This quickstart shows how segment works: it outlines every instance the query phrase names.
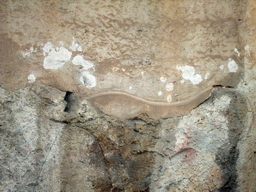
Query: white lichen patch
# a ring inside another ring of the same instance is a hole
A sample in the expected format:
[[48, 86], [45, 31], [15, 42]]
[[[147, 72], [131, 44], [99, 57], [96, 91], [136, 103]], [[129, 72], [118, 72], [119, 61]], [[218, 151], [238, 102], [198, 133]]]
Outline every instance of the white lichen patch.
[[208, 79], [209, 75], [209, 73], [208, 71], [205, 75], [204, 79]]
[[166, 90], [168, 91], [172, 91], [174, 88], [174, 84], [173, 83], [170, 83], [166, 84]]
[[164, 83], [167, 79], [167, 77], [165, 75], [160, 77], [160, 81]]
[[236, 47], [234, 50], [234, 52], [236, 52], [238, 56], [239, 57], [240, 57], [240, 53]]
[[23, 58], [28, 57], [32, 54], [31, 53], [38, 51], [36, 50], [38, 49], [34, 49], [32, 46], [29, 50], [23, 51], [21, 53], [23, 57]]
[[34, 74], [30, 74], [28, 77], [28, 79], [27, 79], [29, 83], [31, 83], [35, 82], [36, 78]]
[[43, 54], [44, 56], [52, 50], [54, 49], [52, 44], [53, 43], [50, 42], [46, 43], [42, 49], [43, 49]]
[[224, 69], [224, 65], [222, 65], [219, 67], [222, 71]]
[[44, 53], [43, 53], [46, 57], [45, 56], [43, 65], [45, 69], [57, 69], [61, 67], [67, 62], [71, 59], [72, 53], [68, 51], [65, 47], [61, 46], [62, 47], [56, 47], [56, 50], [54, 47], [52, 44], [53, 43], [48, 42], [43, 48]]
[[96, 81], [96, 77], [87, 71], [86, 71], [82, 73], [80, 79], [80, 80], [85, 87], [90, 88], [91, 88], [95, 87], [97, 83]]
[[72, 44], [69, 48], [73, 51], [77, 51], [75, 50], [79, 51], [82, 51], [82, 47], [74, 40], [73, 40]]
[[203, 80], [201, 75], [199, 74], [195, 74], [195, 70], [194, 67], [186, 65], [185, 66], [181, 66], [177, 65], [176, 67], [177, 69], [182, 71], [182, 77], [186, 80], [191, 80], [189, 81], [193, 84], [198, 84]]
[[160, 91], [158, 92], [158, 96], [162, 96], [163, 93]]
[[172, 102], [172, 95], [168, 95], [167, 97], [167, 101], [168, 103]]
[[82, 55], [78, 55], [74, 57], [72, 61], [73, 64], [76, 65], [81, 65], [83, 68], [83, 70], [87, 70], [93, 67], [94, 66], [93, 63], [90, 62], [84, 59]]
[[129, 86], [129, 89], [132, 90], [132, 86]]
[[28, 57], [29, 57], [31, 53], [29, 52], [21, 52], [21, 53], [23, 57], [23, 58]]
[[228, 64], [229, 72], [237, 72], [238, 68], [238, 66], [234, 60], [230, 59], [229, 60]]
[[64, 46], [64, 42], [62, 41], [59, 42], [60, 46]]

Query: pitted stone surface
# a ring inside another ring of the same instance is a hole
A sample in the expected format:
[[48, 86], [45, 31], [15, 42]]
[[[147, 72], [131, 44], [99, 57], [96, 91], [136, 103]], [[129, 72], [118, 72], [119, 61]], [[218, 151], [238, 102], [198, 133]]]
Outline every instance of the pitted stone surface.
[[247, 138], [250, 131], [248, 122], [252, 122], [246, 98], [234, 90], [220, 90], [216, 92], [205, 102], [185, 116], [155, 120], [150, 118], [145, 114], [141, 114], [129, 120], [122, 121], [117, 118], [103, 114], [93, 107], [84, 96], [77, 94], [66, 94], [55, 89], [40, 85], [33, 84], [28, 87], [12, 92], [1, 89], [1, 148], [0, 152], [1, 158], [1, 190], [6, 191], [126, 191], [157, 191], [188, 190], [210, 191], [236, 189], [244, 187], [243, 169], [248, 166], [244, 153], [251, 147], [240, 147]]
[[[27, 82], [27, 77], [32, 73], [37, 77], [35, 82], [52, 86], [64, 91], [71, 91], [82, 92], [88, 95], [112, 90], [124, 92], [152, 101], [158, 101], [171, 103], [185, 100], [212, 85], [219, 84], [226, 86], [233, 86], [237, 84], [244, 68], [242, 59], [244, 50], [240, 43], [239, 32], [239, 19], [245, 16], [245, 6], [242, 2], [234, 1], [187, 1], [182, 3], [178, 1], [126, 1], [74, 1], [22, 1], [1, 1], [2, 16], [1, 23], [2, 29], [0, 33], [2, 50], [8, 47], [9, 51], [1, 55], [2, 64], [1, 83], [7, 88], [15, 88], [24, 86]], [[23, 73], [9, 72], [15, 68]], [[174, 85], [172, 90], [166, 88], [170, 83]], [[11, 56], [15, 61], [8, 60]]]
[[0, 0], [0, 191], [152, 191], [239, 191], [248, 192], [256, 190], [256, 123], [255, 119], [256, 99], [256, 34], [256, 0], [213, 0], [169, 1], [129, 0], [125, 1], [109, 0], [104, 1], [94, 0]]

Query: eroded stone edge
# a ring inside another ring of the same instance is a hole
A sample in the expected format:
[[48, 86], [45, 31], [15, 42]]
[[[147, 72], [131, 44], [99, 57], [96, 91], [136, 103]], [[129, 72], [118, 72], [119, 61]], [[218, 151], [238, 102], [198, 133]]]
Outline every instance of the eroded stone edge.
[[132, 95], [124, 92], [113, 91], [100, 93], [87, 97], [91, 104], [107, 115], [111, 115], [117, 117], [121, 119], [130, 119], [135, 117], [140, 114], [145, 113], [151, 118], [155, 119], [173, 117], [188, 114], [191, 110], [199, 105], [209, 98], [213, 87], [211, 86], [205, 89], [197, 94], [185, 100], [171, 103], [150, 101], [137, 96]]

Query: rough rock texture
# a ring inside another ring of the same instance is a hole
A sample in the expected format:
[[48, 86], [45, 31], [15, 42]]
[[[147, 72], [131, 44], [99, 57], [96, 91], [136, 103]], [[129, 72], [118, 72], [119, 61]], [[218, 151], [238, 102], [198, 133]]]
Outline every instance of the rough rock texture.
[[142, 0], [114, 1], [52, 0], [1, 0], [0, 6], [0, 191], [78, 191], [124, 192], [220, 191], [256, 192], [256, 121], [255, 117], [256, 101], [256, 0], [201, 1], [197, 0], [185, 1], [156, 1]]
[[114, 117], [105, 115], [92, 107], [85, 97], [69, 93], [64, 93], [50, 87], [34, 84], [23, 89], [12, 92], [1, 90], [1, 190], [8, 191], [121, 191], [233, 191], [242, 187], [250, 187], [248, 178], [244, 176], [244, 169], [248, 169], [251, 165], [246, 156], [245, 151], [251, 148], [244, 143], [248, 138], [251, 130], [252, 116], [246, 97], [234, 89], [217, 89], [208, 100], [192, 111], [189, 115], [171, 118], [156, 120], [149, 118], [146, 114], [142, 114], [130, 120], [122, 121]]
[[24, 86], [29, 80], [52, 86], [64, 91], [71, 91], [82, 92], [88, 95], [110, 90], [123, 91], [147, 99], [164, 102], [181, 101], [190, 97], [212, 85], [219, 84], [227, 86], [233, 86], [237, 84], [243, 71], [243, 54], [244, 50], [239, 33], [239, 26], [246, 14], [246, 2], [234, 0], [226, 1], [200, 1], [196, 0], [184, 1], [171, 1], [167, 0], [155, 1], [145, 0], [141, 1], [133, 0], [126, 1], [110, 0], [105, 1], [93, 0], [63, 0], [59, 1], [41, 0], [25, 0], [13, 1], [1, 0], [1, 39], [0, 43], [1, 51], [0, 57], [2, 64], [1, 81], [6, 88], [15, 88]]

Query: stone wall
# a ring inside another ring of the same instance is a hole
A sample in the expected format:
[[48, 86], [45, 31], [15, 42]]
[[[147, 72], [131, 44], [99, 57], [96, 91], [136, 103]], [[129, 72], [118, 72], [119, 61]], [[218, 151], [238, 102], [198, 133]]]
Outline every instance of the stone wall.
[[255, 119], [256, 95], [256, 67], [255, 63], [256, 51], [256, 0], [201, 1], [197, 0], [186, 1], [114, 0], [101, 1], [65, 0], [1, 0], [0, 5], [0, 143], [0, 191], [132, 191], [234, 191], [253, 192], [256, 188], [256, 123]]

